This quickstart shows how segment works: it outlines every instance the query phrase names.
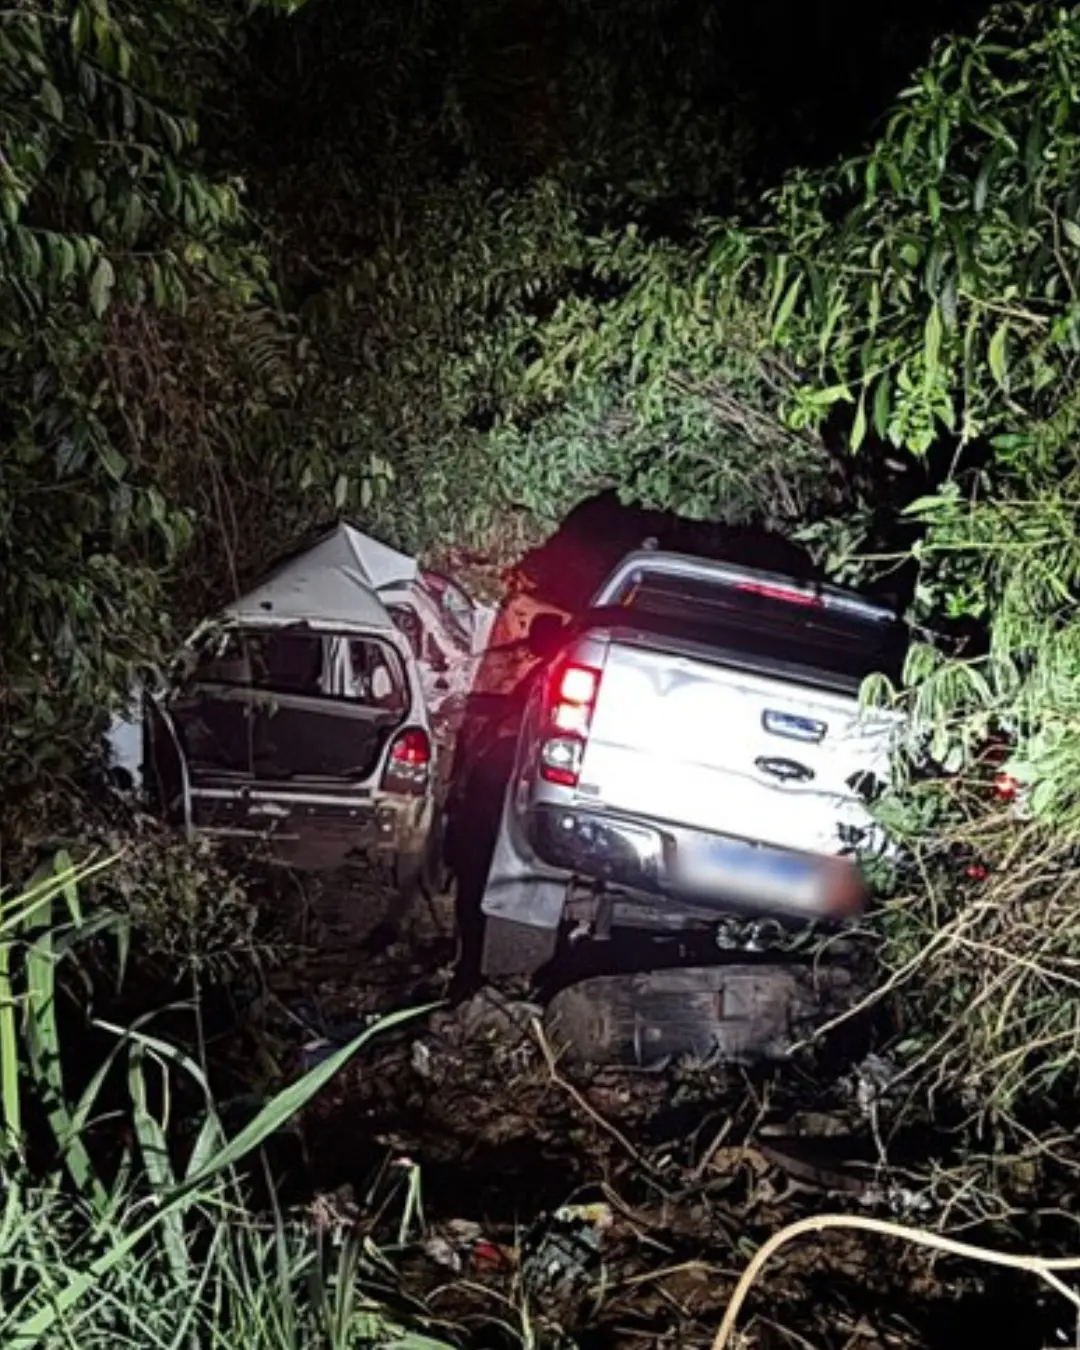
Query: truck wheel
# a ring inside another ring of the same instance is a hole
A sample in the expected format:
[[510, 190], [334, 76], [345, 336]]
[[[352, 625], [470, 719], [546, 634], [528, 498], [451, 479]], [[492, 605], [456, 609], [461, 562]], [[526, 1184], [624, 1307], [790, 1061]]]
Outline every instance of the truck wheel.
[[534, 974], [555, 957], [559, 928], [546, 928], [505, 919], [485, 918], [481, 968], [482, 974], [487, 977]]

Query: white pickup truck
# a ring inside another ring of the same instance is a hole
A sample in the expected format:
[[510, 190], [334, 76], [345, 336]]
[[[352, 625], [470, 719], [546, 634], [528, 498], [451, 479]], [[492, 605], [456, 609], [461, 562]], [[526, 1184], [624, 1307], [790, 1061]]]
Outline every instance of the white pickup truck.
[[883, 845], [867, 805], [887, 779], [898, 717], [859, 707], [860, 683], [874, 671], [896, 677], [908, 644], [907, 628], [891, 611], [838, 589], [657, 550], [629, 555], [601, 587], [588, 611], [561, 632], [536, 635], [536, 647], [548, 651], [527, 698], [482, 904], [485, 926], [482, 966], [487, 975], [536, 972], [556, 955], [562, 938], [606, 938], [614, 925], [666, 932], [720, 927], [727, 916], [780, 916], [789, 920], [829, 919], [860, 911], [866, 897], [859, 861]]

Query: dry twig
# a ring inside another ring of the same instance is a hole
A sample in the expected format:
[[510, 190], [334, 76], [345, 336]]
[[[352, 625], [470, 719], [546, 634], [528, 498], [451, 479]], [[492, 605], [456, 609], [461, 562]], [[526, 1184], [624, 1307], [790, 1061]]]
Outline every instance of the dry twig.
[[935, 1233], [869, 1217], [828, 1214], [813, 1217], [791, 1224], [772, 1236], [757, 1252], [738, 1281], [711, 1349], [725, 1350], [730, 1343], [738, 1315], [749, 1292], [768, 1260], [784, 1245], [797, 1237], [830, 1229], [860, 1230], [896, 1238], [941, 1252], [988, 1264], [1036, 1274], [1072, 1303], [1080, 1317], [1080, 1295], [1059, 1278], [1058, 1272], [1080, 1271], [1080, 1257], [1050, 1259], [1005, 1253], [955, 1240]]
[[642, 1168], [652, 1175], [656, 1175], [657, 1169], [618, 1129], [590, 1104], [583, 1094], [560, 1073], [555, 1055], [539, 1020], [534, 1018], [532, 1022], [534, 1034], [542, 1053], [552, 1082], [568, 1094], [586, 1115], [617, 1142]]

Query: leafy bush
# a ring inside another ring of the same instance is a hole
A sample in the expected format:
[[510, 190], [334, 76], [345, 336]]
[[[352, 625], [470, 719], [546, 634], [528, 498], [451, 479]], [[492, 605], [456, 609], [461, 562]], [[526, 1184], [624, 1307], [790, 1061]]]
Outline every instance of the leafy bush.
[[6, 579], [0, 609], [5, 652], [0, 680], [0, 740], [6, 804], [77, 767], [110, 711], [126, 698], [134, 670], [160, 660], [191, 615], [238, 584], [331, 502], [337, 466], [328, 478], [297, 413], [297, 391], [307, 375], [303, 349], [280, 308], [268, 261], [244, 212], [240, 180], [204, 173], [197, 118], [202, 95], [247, 21], [236, 6], [132, 3], [111, 8], [74, 0], [55, 5], [33, 0], [0, 18], [3, 159], [0, 176], [0, 422], [5, 470], [0, 483], [0, 564]]
[[[80, 945], [107, 932], [123, 932], [119, 917], [102, 910], [89, 920], [82, 912], [77, 887], [87, 876], [60, 859], [58, 871], [44, 876], [21, 895], [0, 897], [0, 1178], [5, 1194], [4, 1224], [0, 1226], [0, 1284], [4, 1289], [0, 1339], [21, 1348], [114, 1345], [118, 1336], [138, 1344], [275, 1347], [384, 1345], [436, 1350], [443, 1344], [411, 1330], [365, 1290], [379, 1257], [354, 1239], [326, 1247], [313, 1231], [274, 1213], [262, 1218], [248, 1211], [240, 1166], [281, 1128], [377, 1033], [417, 1013], [397, 1013], [377, 1023], [274, 1097], [231, 1139], [216, 1111], [204, 1065], [153, 1033], [149, 1017], [129, 1029], [103, 1025], [116, 1042], [76, 1101], [65, 1090], [65, 1047], [58, 1036], [56, 1006], [63, 971]], [[126, 1079], [128, 1099], [124, 1116], [132, 1138], [118, 1166], [102, 1166], [100, 1099], [110, 1075]], [[29, 1168], [28, 1105], [45, 1114], [52, 1137], [53, 1167], [42, 1177]], [[183, 1145], [171, 1125], [169, 1101], [180, 1088], [198, 1106], [187, 1119]]]

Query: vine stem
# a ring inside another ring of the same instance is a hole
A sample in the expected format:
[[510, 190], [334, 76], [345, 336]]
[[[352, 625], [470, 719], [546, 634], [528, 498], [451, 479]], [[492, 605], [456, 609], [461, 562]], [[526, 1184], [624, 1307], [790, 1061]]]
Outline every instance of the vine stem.
[[862, 1216], [824, 1214], [799, 1221], [784, 1228], [767, 1240], [751, 1260], [737, 1283], [712, 1346], [712, 1350], [727, 1350], [743, 1303], [766, 1263], [781, 1247], [798, 1237], [831, 1229], [858, 1230], [901, 1239], [910, 1243], [982, 1263], [1029, 1272], [1038, 1276], [1069, 1301], [1080, 1315], [1080, 1295], [1061, 1280], [1056, 1272], [1080, 1271], [1080, 1257], [1050, 1259], [1027, 1255], [1015, 1255], [959, 1241], [942, 1235], [896, 1223]]

